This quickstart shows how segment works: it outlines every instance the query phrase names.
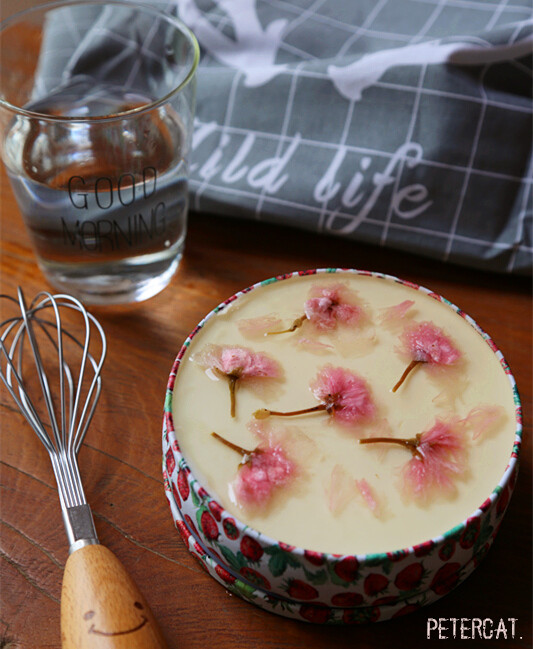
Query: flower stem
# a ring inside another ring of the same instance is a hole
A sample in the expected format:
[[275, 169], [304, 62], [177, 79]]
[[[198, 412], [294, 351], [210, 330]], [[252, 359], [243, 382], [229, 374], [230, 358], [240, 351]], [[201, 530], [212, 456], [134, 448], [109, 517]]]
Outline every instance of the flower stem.
[[403, 383], [407, 377], [414, 368], [421, 363], [426, 362], [419, 360], [412, 360], [407, 367], [399, 380], [392, 389], [392, 392], [396, 392]]
[[236, 399], [235, 395], [236, 389], [236, 383], [239, 377], [235, 375], [229, 374], [225, 376], [227, 376], [229, 382], [230, 398], [230, 411], [231, 417], [235, 417], [236, 407]]
[[224, 372], [218, 368], [215, 367], [213, 370], [215, 374], [222, 378], [226, 378], [229, 382], [230, 400], [230, 411], [231, 417], [235, 417], [236, 409], [236, 381], [240, 378], [242, 371], [240, 368], [238, 368], [229, 373]]
[[410, 450], [412, 454], [421, 457], [418, 447], [419, 442], [418, 437], [412, 438], [403, 438], [381, 437], [375, 437], [371, 438], [367, 438], [359, 439], [359, 444], [384, 443], [391, 443], [400, 445]]
[[218, 440], [233, 450], [238, 453], [244, 458], [252, 454], [253, 452], [233, 443], [221, 436], [215, 432], [210, 433], [214, 438]]
[[294, 331], [301, 326], [306, 319], [307, 319], [307, 315], [303, 315], [295, 320], [291, 326], [291, 327], [285, 330], [280, 331], [266, 332], [266, 335], [274, 335], [286, 333], [290, 333]]
[[286, 412], [282, 412], [269, 410], [264, 408], [258, 410], [253, 413], [256, 419], [264, 419], [270, 416], [295, 416], [321, 411], [325, 411], [329, 407], [323, 403], [316, 406], [304, 409], [294, 411]]

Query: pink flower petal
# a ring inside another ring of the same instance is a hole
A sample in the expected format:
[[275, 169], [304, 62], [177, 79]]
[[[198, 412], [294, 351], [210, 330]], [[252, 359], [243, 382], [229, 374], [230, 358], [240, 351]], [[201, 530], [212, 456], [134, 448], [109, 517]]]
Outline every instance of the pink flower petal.
[[505, 409], [500, 405], [490, 405], [486, 404], [477, 407], [471, 410], [463, 421], [472, 430], [472, 439], [476, 439], [482, 435], [490, 435], [492, 431], [505, 415]]
[[461, 356], [460, 351], [455, 348], [451, 340], [445, 335], [443, 331], [431, 322], [423, 322], [407, 326], [403, 333], [401, 338], [405, 353], [413, 360], [439, 365], [450, 365], [456, 362]]
[[294, 425], [287, 425], [283, 424], [278, 421], [274, 422], [267, 420], [261, 420], [253, 419], [246, 424], [248, 429], [259, 442], [259, 448], [271, 447], [281, 447], [286, 456], [297, 464], [298, 468], [298, 476], [302, 476], [306, 473], [304, 467], [311, 467], [315, 466], [317, 454], [319, 450], [316, 440], [305, 433], [298, 427]]
[[248, 461], [241, 466], [233, 483], [234, 493], [239, 503], [244, 506], [265, 506], [270, 502], [274, 491], [290, 483], [294, 477], [296, 470], [296, 466], [285, 454], [280, 445], [272, 447], [259, 448], [250, 455]]
[[302, 337], [297, 340], [297, 344], [301, 347], [309, 351], [314, 352], [327, 352], [335, 348], [332, 345], [308, 338]]
[[327, 404], [332, 404], [331, 415], [338, 422], [345, 425], [351, 425], [372, 417], [376, 409], [369, 389], [365, 380], [347, 369], [325, 365], [311, 384], [311, 389], [315, 397], [320, 401]]
[[283, 324], [281, 318], [271, 315], [270, 315], [247, 319], [243, 319], [238, 322], [238, 328], [241, 334], [247, 338], [259, 338], [265, 336], [268, 332], [277, 330], [282, 328]]
[[387, 327], [395, 327], [405, 320], [408, 312], [415, 303], [413, 300], [405, 300], [405, 301], [382, 310], [379, 320], [381, 324]]
[[456, 409], [456, 403], [462, 402], [464, 395], [469, 383], [467, 376], [461, 370], [459, 363], [453, 366], [441, 366], [433, 365], [429, 367], [428, 377], [441, 391], [431, 400], [436, 407], [452, 411]]
[[261, 446], [269, 445], [271, 431], [266, 421], [252, 419], [247, 425], [248, 430], [259, 440]]
[[342, 511], [353, 497], [354, 493], [351, 481], [346, 471], [342, 465], [336, 464], [333, 468], [328, 482], [325, 487], [325, 491], [327, 499], [328, 509], [335, 515]]
[[373, 489], [364, 478], [359, 480], [354, 480], [356, 486], [359, 492], [362, 496], [364, 500], [368, 507], [375, 516], [380, 516], [380, 508]]

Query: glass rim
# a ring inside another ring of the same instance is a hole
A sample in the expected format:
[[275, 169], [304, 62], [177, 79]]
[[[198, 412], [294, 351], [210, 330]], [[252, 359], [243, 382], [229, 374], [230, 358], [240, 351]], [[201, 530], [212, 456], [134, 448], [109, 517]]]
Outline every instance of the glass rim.
[[175, 95], [184, 89], [191, 81], [196, 73], [200, 56], [200, 48], [195, 35], [181, 20], [158, 9], [140, 2], [132, 2], [128, 0], [55, 0], [20, 11], [0, 21], [0, 40], [5, 30], [28, 15], [68, 6], [106, 6], [125, 7], [156, 16], [163, 19], [172, 25], [185, 36], [194, 53], [191, 65], [183, 81], [162, 97], [137, 107], [108, 115], [100, 115], [83, 117], [75, 116], [63, 116], [51, 115], [26, 109], [11, 103], [0, 96], [0, 106], [16, 114], [43, 121], [63, 123], [87, 123], [113, 121], [135, 116], [152, 110], [166, 103]]

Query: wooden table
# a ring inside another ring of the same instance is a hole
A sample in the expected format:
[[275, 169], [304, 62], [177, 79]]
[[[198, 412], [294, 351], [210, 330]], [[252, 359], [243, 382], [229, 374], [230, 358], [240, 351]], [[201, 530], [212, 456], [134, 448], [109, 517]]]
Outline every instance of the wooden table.
[[[463, 646], [531, 647], [531, 332], [531, 281], [460, 268], [394, 251], [262, 224], [192, 213], [185, 257], [171, 285], [157, 297], [133, 307], [93, 309], [107, 332], [109, 351], [104, 372], [104, 390], [79, 458], [86, 494], [93, 510], [99, 537], [123, 562], [148, 600], [171, 649], [247, 647], [255, 649], [296, 648], [442, 647], [442, 641], [425, 639], [427, 618], [517, 618], [515, 639], [506, 642], [468, 641]], [[493, 338], [510, 363], [521, 392], [525, 418], [524, 442], [518, 483], [501, 530], [482, 566], [457, 590], [427, 608], [397, 620], [359, 627], [325, 627], [293, 621], [265, 612], [229, 594], [200, 568], [189, 554], [174, 527], [163, 489], [161, 470], [161, 430], [163, 401], [168, 373], [182, 341], [203, 316], [226, 297], [255, 282], [291, 270], [332, 266], [364, 268], [386, 272], [432, 288], [466, 310]], [[2, 388], [0, 392], [1, 422], [1, 577], [0, 648], [56, 649], [60, 647], [59, 615], [62, 574], [68, 553], [55, 484], [47, 453]], [[13, 294], [20, 284], [29, 297], [48, 286], [38, 269], [12, 193], [3, 174], [1, 192], [1, 292]]]

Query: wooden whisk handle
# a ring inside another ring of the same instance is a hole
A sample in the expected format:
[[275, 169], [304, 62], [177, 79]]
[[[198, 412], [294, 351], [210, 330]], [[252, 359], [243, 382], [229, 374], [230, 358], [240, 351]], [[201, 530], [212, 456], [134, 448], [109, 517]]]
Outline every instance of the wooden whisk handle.
[[104, 546], [98, 544], [85, 546], [74, 552], [68, 558], [64, 575], [61, 600], [61, 628], [63, 649], [167, 649], [166, 643], [146, 602], [122, 564], [111, 551]]

